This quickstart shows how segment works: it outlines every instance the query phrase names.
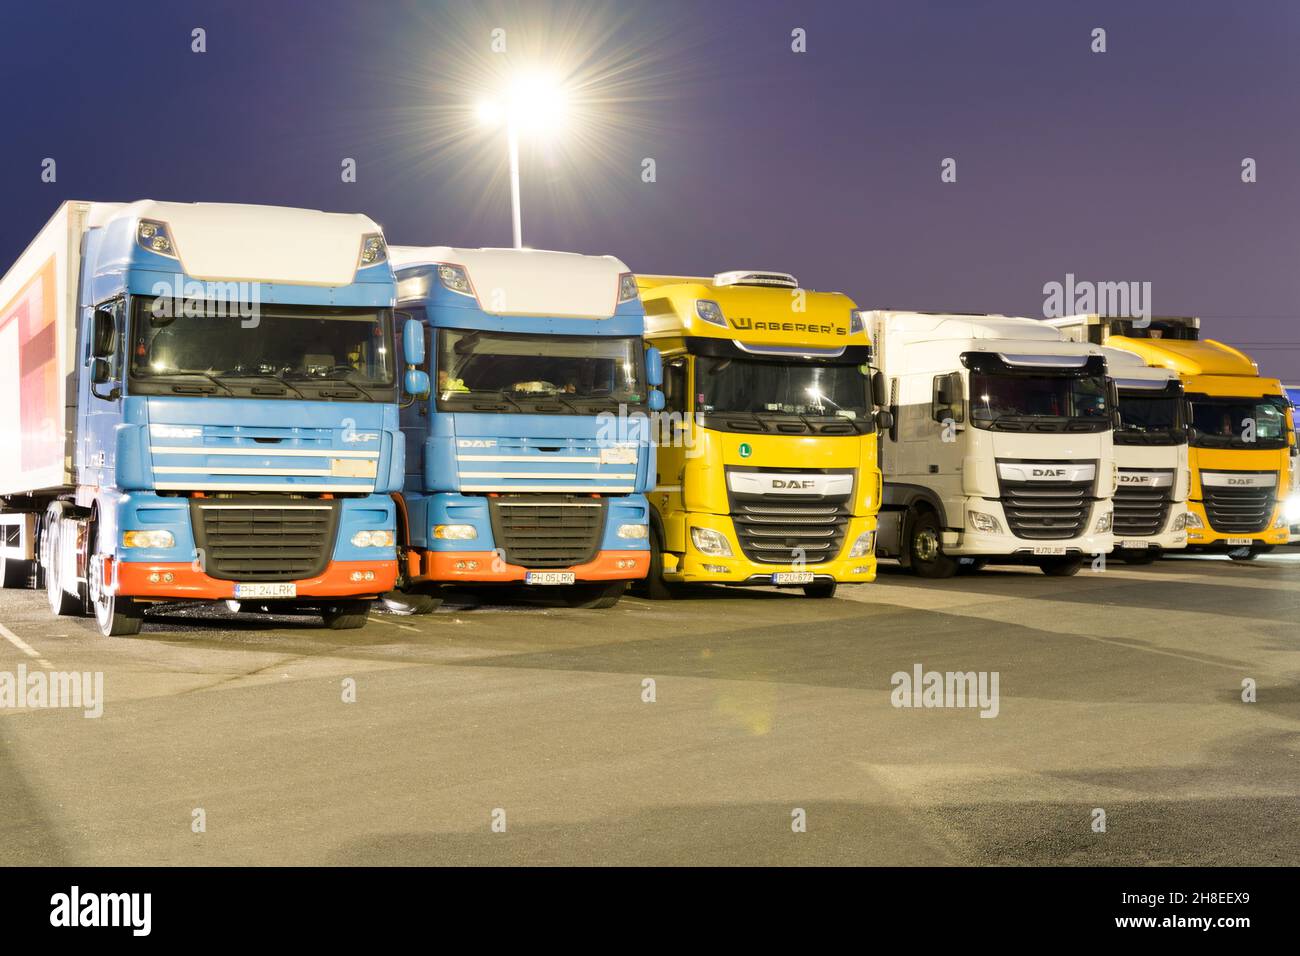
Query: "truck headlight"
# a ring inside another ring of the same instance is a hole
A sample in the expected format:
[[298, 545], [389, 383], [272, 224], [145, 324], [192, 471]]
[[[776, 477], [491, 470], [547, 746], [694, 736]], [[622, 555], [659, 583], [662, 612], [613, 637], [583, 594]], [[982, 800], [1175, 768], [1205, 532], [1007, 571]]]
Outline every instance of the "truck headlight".
[[1002, 533], [1002, 528], [999, 521], [995, 516], [976, 511], [969, 511], [968, 516], [971, 527], [977, 532], [983, 533], [998, 534]]
[[474, 526], [466, 524], [448, 524], [444, 525], [435, 525], [433, 533], [434, 538], [442, 540], [472, 540], [477, 538], [477, 531]]
[[1189, 511], [1186, 516], [1185, 529], [1204, 529], [1204, 523], [1197, 513]]
[[644, 539], [648, 538], [648, 528], [647, 524], [632, 523], [619, 525], [617, 532], [617, 537], [625, 539]]
[[857, 558], [869, 555], [873, 552], [875, 539], [875, 530], [864, 532], [858, 536], [851, 549], [849, 555], [850, 558]]
[[123, 547], [130, 548], [170, 548], [174, 546], [174, 535], [168, 530], [150, 530], [148, 531], [127, 531], [123, 533], [122, 539]]
[[438, 276], [442, 285], [450, 291], [470, 297], [476, 297], [466, 269], [462, 266], [454, 264], [439, 264], [437, 268]]
[[351, 544], [355, 547], [392, 547], [395, 542], [395, 534], [389, 530], [363, 530], [355, 533], [351, 538]]
[[1286, 499], [1283, 510], [1285, 519], [1288, 524], [1296, 524], [1300, 523], [1300, 495], [1293, 495]]
[[691, 539], [696, 549], [704, 554], [713, 556], [728, 557], [732, 556], [731, 548], [725, 535], [712, 529], [691, 527]]
[[1094, 533], [1106, 533], [1111, 531], [1113, 523], [1113, 511], [1109, 511], [1100, 516], [1095, 525]]

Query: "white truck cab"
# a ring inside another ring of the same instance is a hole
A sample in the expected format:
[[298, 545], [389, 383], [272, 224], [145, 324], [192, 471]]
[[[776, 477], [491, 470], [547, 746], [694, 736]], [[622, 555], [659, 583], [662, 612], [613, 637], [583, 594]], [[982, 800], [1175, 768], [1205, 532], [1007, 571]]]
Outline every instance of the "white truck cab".
[[1185, 401], [1180, 377], [1172, 370], [1147, 366], [1140, 358], [1126, 351], [1104, 347], [1108, 373], [1117, 386], [1119, 401], [1119, 422], [1114, 434], [1118, 483], [1114, 499], [1114, 532], [1116, 553], [1129, 563], [1148, 563], [1166, 551], [1186, 548], [1187, 502], [1190, 486]]
[[1036, 565], [1049, 575], [1074, 575], [1084, 561], [1112, 551], [1112, 500], [1116, 485], [1113, 443], [1115, 389], [1107, 380], [1105, 359], [1101, 346], [1066, 341], [1055, 329], [1035, 320], [1006, 316], [879, 311], [865, 313], [879, 368], [888, 383], [893, 424], [880, 443], [884, 484], [877, 549], [924, 577], [944, 577], [991, 562]]

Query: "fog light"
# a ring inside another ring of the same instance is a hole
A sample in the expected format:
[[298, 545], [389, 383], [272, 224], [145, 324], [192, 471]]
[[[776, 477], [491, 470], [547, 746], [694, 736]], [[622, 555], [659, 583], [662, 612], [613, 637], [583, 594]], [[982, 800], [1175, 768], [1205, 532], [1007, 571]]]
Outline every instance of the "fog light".
[[373, 571], [368, 570], [364, 572], [364, 579], [367, 581], [372, 581], [375, 579], [375, 575]]
[[620, 524], [617, 530], [617, 537], [625, 539], [644, 539], [648, 538], [648, 526], [645, 524], [631, 523], [629, 524]]
[[172, 583], [174, 579], [173, 573], [168, 572], [163, 574], [162, 579], [163, 583]]
[[351, 544], [355, 547], [393, 547], [395, 540], [395, 534], [389, 530], [363, 530], [355, 533], [351, 538]]
[[161, 578], [158, 573], [154, 572], [149, 575], [148, 579], [150, 583], [159, 583]]
[[477, 538], [477, 532], [474, 526], [466, 524], [450, 524], [446, 525], [435, 525], [434, 530], [434, 537], [443, 540], [471, 540]]
[[871, 570], [869, 566], [859, 566], [854, 568], [853, 568], [851, 573], [856, 574], [866, 574]]
[[1096, 524], [1094, 533], [1106, 533], [1111, 531], [1113, 520], [1113, 511], [1108, 511], [1099, 518]]
[[871, 530], [860, 534], [854, 543], [849, 555], [850, 558], [859, 558], [871, 554], [874, 548], [875, 536], [875, 531]]
[[980, 533], [1001, 534], [1002, 530], [1000, 523], [996, 517], [988, 514], [971, 510], [968, 514], [969, 521], [973, 530]]
[[637, 563], [635, 559], [618, 559], [615, 566], [619, 569], [630, 569], [636, 567]]
[[700, 552], [707, 555], [723, 557], [731, 557], [732, 553], [726, 536], [719, 532], [711, 529], [691, 527], [691, 538], [694, 545]]
[[169, 548], [174, 546], [174, 535], [168, 530], [151, 530], [149, 531], [125, 531], [122, 537], [123, 547], [132, 548]]
[[362, 580], [362, 573], [358, 571], [355, 571], [350, 574], [350, 580], [354, 582], [358, 582]]
[[475, 570], [479, 567], [479, 562], [475, 560], [464, 560], [455, 562], [455, 569], [460, 571], [471, 570]]

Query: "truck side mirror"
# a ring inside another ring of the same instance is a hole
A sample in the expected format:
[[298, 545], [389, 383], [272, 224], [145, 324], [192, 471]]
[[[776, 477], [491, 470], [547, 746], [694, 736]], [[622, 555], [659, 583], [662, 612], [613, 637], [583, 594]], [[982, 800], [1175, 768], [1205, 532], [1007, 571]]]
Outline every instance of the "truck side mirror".
[[648, 385], [655, 388], [662, 386], [663, 382], [663, 365], [661, 351], [653, 346], [646, 350], [646, 373]]
[[431, 393], [431, 381], [428, 373], [421, 369], [408, 367], [404, 377], [403, 386], [406, 393], [415, 399], [426, 399]]
[[665, 408], [666, 400], [662, 391], [655, 389], [650, 391], [647, 397], [648, 401], [648, 406], [651, 411], [661, 411]]
[[878, 407], [882, 407], [888, 404], [888, 397], [885, 377], [881, 371], [875, 370], [871, 377], [871, 383], [873, 404]]
[[875, 420], [877, 429], [881, 431], [889, 431], [893, 429], [894, 425], [894, 418], [892, 413], [888, 409], [880, 408], [875, 411]]
[[953, 380], [951, 375], [947, 375], [940, 379], [938, 384], [936, 397], [940, 406], [950, 409], [954, 405], [956, 396], [954, 395]]
[[402, 327], [402, 337], [403, 353], [408, 367], [419, 366], [425, 362], [424, 334], [423, 323], [412, 318], [406, 320]]
[[121, 395], [120, 389], [115, 383], [106, 394], [99, 390], [99, 386], [113, 382], [112, 365], [108, 358], [96, 357], [91, 360], [91, 380], [90, 391], [95, 397], [108, 401], [116, 401]]
[[92, 327], [92, 357], [97, 359], [110, 357], [114, 354], [116, 335], [115, 320], [112, 313], [103, 309], [96, 309], [93, 314]]

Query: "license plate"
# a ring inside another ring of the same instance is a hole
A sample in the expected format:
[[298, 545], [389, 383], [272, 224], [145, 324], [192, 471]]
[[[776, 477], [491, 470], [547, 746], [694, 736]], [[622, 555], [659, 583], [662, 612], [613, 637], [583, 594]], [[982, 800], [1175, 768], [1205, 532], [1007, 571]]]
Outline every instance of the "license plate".
[[815, 575], [811, 572], [777, 572], [772, 574], [772, 584], [777, 585], [804, 584], [812, 583], [815, 579]]
[[297, 596], [295, 583], [253, 583], [251, 584], [235, 584], [235, 598], [292, 598]]
[[1127, 539], [1120, 542], [1120, 547], [1124, 549], [1129, 549], [1144, 550], [1148, 547], [1146, 541], [1141, 539]]
[[1068, 550], [1063, 546], [1035, 546], [1033, 549], [1033, 555], [1056, 556], [1065, 556]]
[[1223, 538], [1223, 543], [1230, 546], [1249, 546], [1253, 544], [1253, 539], [1249, 538]]
[[526, 572], [525, 583], [531, 585], [569, 585], [575, 583], [576, 577], [575, 572]]

